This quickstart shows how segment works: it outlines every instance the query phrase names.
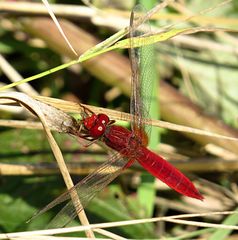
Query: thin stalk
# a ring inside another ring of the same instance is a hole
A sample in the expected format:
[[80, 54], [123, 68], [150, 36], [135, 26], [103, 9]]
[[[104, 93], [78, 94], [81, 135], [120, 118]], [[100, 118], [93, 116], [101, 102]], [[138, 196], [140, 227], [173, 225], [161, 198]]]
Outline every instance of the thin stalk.
[[[150, 107], [149, 110], [149, 117], [153, 119], [159, 119], [159, 108], [157, 98], [158, 91], [159, 85], [158, 80], [158, 75], [155, 62], [155, 49], [154, 45], [148, 45], [143, 47], [143, 49], [141, 52], [141, 65], [142, 69], [141, 72], [146, 72], [146, 74], [142, 74], [141, 82], [145, 89], [147, 88], [147, 91], [151, 91], [146, 95], [148, 95]], [[147, 173], [144, 173], [141, 178], [141, 184], [138, 190], [138, 196], [141, 204], [146, 210], [146, 216], [151, 217], [153, 214], [156, 191], [154, 186], [155, 180], [153, 176]], [[159, 142], [159, 128], [152, 127], [150, 136], [149, 146], [152, 150], [156, 150]], [[152, 8], [156, 4], [156, 0], [151, 0], [147, 1], [145, 0], [140, 0], [140, 3], [144, 5], [147, 8]], [[147, 85], [151, 85], [152, 89]], [[148, 68], [150, 69], [145, 69]]]

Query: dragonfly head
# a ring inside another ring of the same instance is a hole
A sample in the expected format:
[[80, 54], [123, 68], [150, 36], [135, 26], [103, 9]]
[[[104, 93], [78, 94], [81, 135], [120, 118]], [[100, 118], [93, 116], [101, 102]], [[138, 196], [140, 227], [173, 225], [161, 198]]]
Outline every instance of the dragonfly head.
[[96, 115], [97, 114], [92, 114], [92, 115], [84, 119], [83, 124], [84, 122], [84, 127], [89, 131], [89, 135], [93, 138], [96, 139], [102, 136], [104, 133], [106, 129], [107, 125], [108, 125], [114, 122], [110, 120], [108, 116], [104, 114], [100, 114]]

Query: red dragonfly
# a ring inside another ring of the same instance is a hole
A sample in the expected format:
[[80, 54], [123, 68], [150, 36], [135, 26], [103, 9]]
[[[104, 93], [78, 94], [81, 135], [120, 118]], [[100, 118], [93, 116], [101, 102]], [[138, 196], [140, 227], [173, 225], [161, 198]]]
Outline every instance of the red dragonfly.
[[[37, 215], [41, 214], [60, 203], [70, 199], [70, 193], [76, 190], [82, 206], [76, 206], [70, 201], [66, 205], [56, 216], [51, 222], [50, 226], [57, 227], [61, 227], [65, 225], [75, 217], [77, 216], [77, 212], [81, 211], [96, 194], [101, 191], [125, 169], [129, 167], [136, 161], [145, 169], [154, 176], [165, 183], [174, 190], [186, 196], [202, 200], [203, 196], [198, 191], [190, 180], [176, 168], [160, 156], [149, 150], [146, 146], [147, 142], [145, 132], [145, 117], [148, 111], [148, 106], [143, 105], [142, 98], [148, 99], [150, 92], [148, 88], [150, 84], [142, 87], [141, 83], [140, 64], [140, 54], [141, 48], [133, 48], [133, 38], [138, 30], [138, 24], [133, 25], [134, 15], [134, 10], [131, 15], [130, 28], [130, 38], [131, 40], [130, 55], [132, 74], [131, 115], [132, 113], [131, 130], [115, 124], [115, 120], [110, 120], [108, 116], [102, 113], [97, 115], [87, 108], [83, 107], [82, 115], [83, 119], [79, 122], [77, 126], [73, 126], [69, 132], [74, 135], [92, 142], [99, 141], [115, 151], [107, 161], [68, 191], [57, 198], [40, 211]], [[145, 95], [146, 91], [149, 94]]]

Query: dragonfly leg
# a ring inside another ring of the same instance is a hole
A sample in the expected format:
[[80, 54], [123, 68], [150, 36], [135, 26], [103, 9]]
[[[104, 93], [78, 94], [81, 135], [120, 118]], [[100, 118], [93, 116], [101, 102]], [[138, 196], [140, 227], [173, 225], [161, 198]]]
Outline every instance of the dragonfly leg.
[[129, 168], [135, 161], [134, 159], [129, 159], [129, 160], [125, 166], [124, 165], [123, 169]]
[[[90, 116], [90, 115], [94, 114], [93, 111], [92, 111], [88, 108], [79, 103], [80, 107], [84, 109], [80, 112], [82, 112], [82, 115], [86, 115], [86, 117]], [[85, 119], [85, 116], [84, 117]]]
[[80, 131], [78, 131], [76, 135], [77, 137], [85, 139], [88, 141], [90, 141], [90, 143], [83, 146], [86, 147], [87, 147], [96, 142], [98, 139], [93, 138], [90, 134], [84, 133], [80, 133]]
[[84, 147], [88, 147], [92, 145], [93, 144], [99, 140], [97, 139], [86, 139], [92, 142], [87, 143], [89, 144], [84, 145]]
[[113, 124], [117, 121], [113, 120], [110, 120], [108, 124], [109, 125]]
[[82, 130], [82, 126], [83, 128], [81, 121], [76, 123], [74, 124], [76, 125], [70, 126], [68, 128], [68, 133], [74, 135], [78, 136], [82, 133], [80, 133]]

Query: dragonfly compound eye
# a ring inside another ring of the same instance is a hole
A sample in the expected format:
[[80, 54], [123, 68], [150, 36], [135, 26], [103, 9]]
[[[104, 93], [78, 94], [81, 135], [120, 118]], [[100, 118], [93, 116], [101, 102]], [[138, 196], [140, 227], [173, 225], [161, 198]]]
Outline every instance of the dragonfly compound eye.
[[99, 123], [97, 124], [90, 129], [90, 135], [94, 138], [96, 139], [97, 138], [101, 137], [104, 133], [106, 129], [105, 125], [101, 123]]
[[98, 114], [98, 123], [102, 123], [103, 125], [107, 125], [108, 124], [110, 120], [108, 116], [104, 114]]
[[84, 125], [87, 130], [89, 130], [93, 127], [94, 127], [95, 124], [98, 118], [96, 114], [92, 114], [91, 116], [84, 119], [83, 122]]

